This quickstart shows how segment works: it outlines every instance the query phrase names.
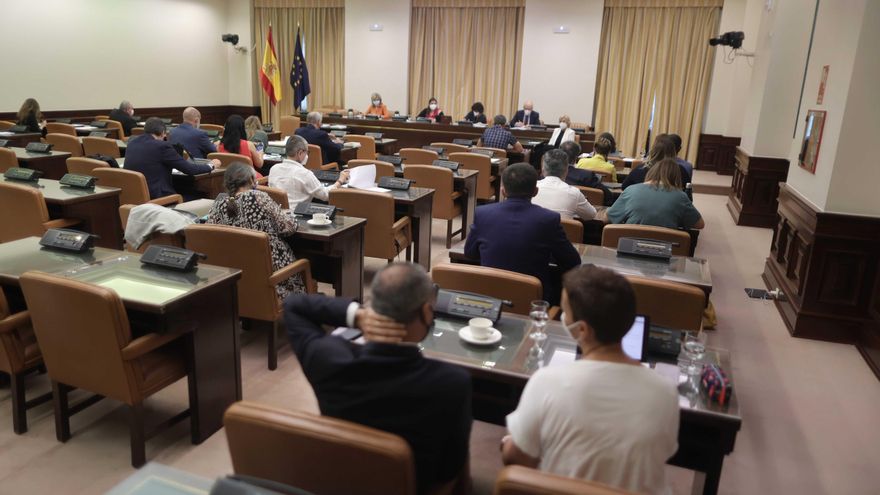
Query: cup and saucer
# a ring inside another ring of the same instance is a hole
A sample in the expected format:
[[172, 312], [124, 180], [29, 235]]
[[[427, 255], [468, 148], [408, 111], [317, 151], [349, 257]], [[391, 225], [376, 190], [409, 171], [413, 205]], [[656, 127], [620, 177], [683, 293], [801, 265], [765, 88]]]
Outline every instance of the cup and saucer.
[[330, 225], [332, 222], [325, 213], [315, 213], [312, 218], [307, 221], [308, 224], [312, 226], [321, 227]]
[[458, 334], [461, 339], [471, 344], [478, 345], [490, 345], [495, 344], [501, 341], [502, 335], [500, 331], [492, 327], [493, 322], [486, 318], [473, 318], [468, 321], [468, 325], [459, 330]]

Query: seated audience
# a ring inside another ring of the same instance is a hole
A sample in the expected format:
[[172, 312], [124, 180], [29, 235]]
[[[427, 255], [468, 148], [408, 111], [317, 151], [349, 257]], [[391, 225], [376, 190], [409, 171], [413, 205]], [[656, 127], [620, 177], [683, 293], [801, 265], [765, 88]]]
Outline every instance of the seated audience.
[[607, 159], [611, 150], [612, 144], [608, 139], [599, 137], [594, 144], [594, 151], [592, 156], [588, 158], [584, 158], [579, 161], [577, 165], [578, 168], [602, 173], [609, 177], [611, 182], [617, 182], [617, 178], [616, 169], [613, 163], [609, 162]]
[[493, 120], [493, 126], [486, 128], [478, 142], [478, 146], [495, 148], [505, 150], [510, 146], [514, 151], [522, 153], [523, 147], [508, 129], [505, 128], [506, 118], [504, 115], [496, 115]]
[[564, 142], [571, 142], [575, 141], [575, 132], [571, 127], [571, 121], [568, 115], [562, 115], [559, 119], [559, 126], [553, 132], [549, 140], [550, 146], [557, 148]]
[[[254, 168], [259, 171], [263, 164], [263, 157], [262, 152], [257, 150], [255, 144], [248, 140], [243, 118], [237, 114], [233, 114], [228, 117], [226, 122], [218, 151], [224, 153], [229, 153], [238, 154], [250, 158]], [[263, 177], [258, 172], [257, 177]]]
[[280, 163], [275, 164], [270, 170], [268, 177], [268, 186], [284, 190], [287, 194], [290, 209], [294, 210], [299, 203], [311, 201], [315, 198], [325, 201], [329, 201], [329, 191], [342, 186], [348, 179], [349, 171], [341, 171], [339, 179], [335, 184], [326, 187], [321, 184], [313, 172], [304, 166], [309, 159], [307, 142], [302, 136], [294, 135], [287, 140], [286, 147], [286, 158]]
[[[542, 282], [544, 298], [552, 304], [558, 304], [560, 295], [560, 275], [581, 263], [581, 257], [567, 238], [560, 222], [560, 215], [531, 203], [531, 198], [537, 194], [537, 171], [528, 163], [517, 163], [506, 168], [502, 174], [501, 194], [507, 200], [480, 206], [476, 209], [474, 221], [466, 238], [465, 255], [473, 259], [479, 259], [481, 265], [532, 275]], [[558, 271], [554, 271], [550, 265], [551, 261], [556, 264]]]
[[28, 98], [23, 102], [17, 115], [16, 124], [26, 126], [28, 132], [34, 133], [38, 132], [45, 136], [47, 131], [45, 128], [45, 120], [40, 108], [39, 103], [33, 98]]
[[606, 131], [598, 135], [597, 138], [604, 138], [608, 140], [611, 144], [611, 148], [609, 152], [609, 156], [620, 156], [620, 152], [616, 147], [616, 141], [612, 133]]
[[484, 112], [484, 105], [480, 102], [475, 102], [471, 107], [471, 111], [463, 119], [475, 123], [487, 124], [487, 119]]
[[443, 111], [439, 108], [438, 103], [436, 98], [432, 97], [429, 101], [428, 107], [424, 108], [418, 115], [417, 117], [422, 118], [427, 118], [431, 119], [435, 123], [440, 121], [444, 116]]
[[541, 123], [539, 113], [533, 110], [533, 102], [530, 100], [526, 100], [522, 110], [517, 111], [509, 124], [514, 127], [521, 127], [533, 125], [540, 125]]
[[[292, 214], [285, 213], [277, 203], [266, 193], [256, 189], [256, 175], [253, 168], [242, 162], [231, 163], [224, 173], [224, 185], [227, 193], [217, 196], [208, 216], [208, 223], [226, 225], [264, 232], [268, 234], [272, 260], [272, 270], [276, 271], [296, 261], [290, 246], [281, 237], [292, 236], [298, 227]], [[282, 299], [292, 293], [304, 293], [306, 289], [300, 276], [296, 275], [276, 284], [276, 294]]]
[[196, 175], [210, 172], [215, 167], [221, 166], [219, 160], [213, 160], [210, 165], [201, 165], [183, 159], [169, 142], [165, 141], [166, 128], [164, 123], [158, 117], [151, 117], [145, 123], [144, 134], [136, 136], [128, 141], [125, 160], [125, 169], [142, 173], [146, 179], [151, 199], [176, 194], [172, 182], [172, 168], [188, 175]]
[[168, 140], [173, 144], [179, 144], [187, 151], [190, 157], [195, 158], [205, 158], [208, 153], [212, 153], [217, 151], [216, 147], [206, 133], [199, 129], [201, 116], [199, 111], [193, 107], [187, 107], [184, 111], [182, 117], [183, 122], [169, 133]]
[[544, 178], [537, 182], [538, 192], [531, 203], [558, 213], [564, 218], [572, 218], [576, 216], [584, 220], [589, 220], [595, 217], [596, 209], [589, 203], [580, 190], [566, 183], [565, 179], [568, 169], [568, 156], [563, 150], [553, 149], [544, 153], [542, 166]]
[[565, 275], [562, 299], [562, 321], [582, 352], [581, 359], [570, 364], [543, 368], [534, 373], [527, 383], [516, 410], [507, 416], [508, 435], [502, 441], [502, 459], [505, 464], [520, 464], [558, 475], [603, 483], [635, 493], [665, 494], [670, 492], [665, 475], [665, 463], [676, 452], [679, 423], [678, 393], [674, 385], [653, 371], [642, 366], [623, 352], [621, 341], [634, 322], [636, 305], [634, 292], [625, 278], [608, 269], [587, 265], [572, 270]]
[[386, 105], [382, 101], [381, 96], [377, 93], [372, 93], [371, 98], [371, 104], [364, 113], [366, 115], [374, 115], [378, 116], [383, 119], [391, 119], [391, 113]]
[[606, 206], [613, 204], [614, 198], [612, 192], [602, 182], [601, 177], [588, 170], [575, 167], [581, 153], [581, 147], [577, 142], [573, 141], [563, 142], [559, 149], [565, 152], [568, 158], [568, 171], [564, 181], [570, 185], [588, 187], [598, 189], [603, 192], [603, 204]]
[[323, 157], [323, 164], [338, 162], [343, 144], [342, 140], [321, 129], [323, 115], [319, 112], [309, 112], [307, 116], [307, 125], [296, 130], [295, 134], [301, 136], [310, 144], [316, 145], [321, 148]]
[[[676, 154], [674, 142], [667, 134], [659, 134], [655, 139], [654, 143], [649, 153], [648, 160], [639, 168], [633, 169], [621, 186], [623, 190], [632, 185], [644, 182], [646, 175], [652, 166], [662, 160], [668, 158], [674, 160]], [[690, 181], [690, 177], [686, 170], [683, 166], [679, 165], [681, 178], [682, 188]]]
[[[392, 263], [380, 269], [372, 281], [370, 309], [364, 308], [349, 299], [328, 297], [321, 295], [297, 295], [286, 298], [284, 319], [290, 342], [305, 375], [314, 390], [322, 414], [362, 424], [401, 436], [410, 446], [414, 455], [418, 493], [429, 493], [431, 489], [455, 480], [467, 465], [471, 422], [471, 378], [462, 368], [423, 356], [417, 345], [428, 335], [433, 325], [434, 286], [421, 266], [407, 263]], [[325, 333], [324, 326], [358, 328], [364, 332], [366, 345], [358, 345]]]
[[701, 216], [681, 187], [681, 167], [672, 158], [666, 158], [650, 167], [644, 182], [627, 188], [607, 212], [608, 220], [612, 223], [619, 223], [649, 225], [672, 228], [692, 228], [701, 229], [706, 225]]
[[118, 108], [112, 110], [109, 115], [110, 120], [118, 121], [122, 125], [125, 136], [130, 136], [133, 128], [137, 126], [137, 121], [133, 118], [134, 112], [133, 106], [129, 101], [125, 100], [120, 103]]
[[676, 155], [675, 159], [678, 164], [681, 165], [687, 174], [687, 177], [683, 177], [684, 183], [692, 182], [693, 172], [693, 165], [685, 159], [678, 156], [681, 151], [682, 147], [682, 140], [679, 134], [668, 134], [669, 137], [675, 145]]
[[244, 124], [245, 124], [246, 136], [248, 141], [254, 142], [258, 151], [263, 151], [268, 145], [268, 135], [265, 131], [259, 117], [253, 115], [246, 118]]

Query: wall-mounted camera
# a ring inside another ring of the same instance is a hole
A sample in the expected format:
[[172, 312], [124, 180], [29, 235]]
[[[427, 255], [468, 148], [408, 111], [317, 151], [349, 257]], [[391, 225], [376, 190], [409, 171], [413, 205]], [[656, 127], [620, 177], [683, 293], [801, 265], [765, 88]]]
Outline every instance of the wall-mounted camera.
[[223, 34], [220, 39], [224, 42], [230, 43], [234, 46], [238, 45], [239, 40], [239, 36], [236, 34]]
[[712, 46], [720, 45], [725, 46], [729, 46], [734, 49], [738, 49], [742, 47], [744, 36], [743, 32], [736, 31], [734, 32], [729, 32], [721, 34], [719, 37], [709, 39], [709, 44]]

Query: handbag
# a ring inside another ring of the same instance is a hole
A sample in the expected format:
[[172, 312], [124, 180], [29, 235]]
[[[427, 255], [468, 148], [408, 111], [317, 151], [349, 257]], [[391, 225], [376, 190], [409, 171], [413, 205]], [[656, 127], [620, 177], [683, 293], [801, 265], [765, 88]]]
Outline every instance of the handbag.
[[724, 371], [720, 366], [713, 364], [707, 364], [703, 366], [701, 373], [701, 390], [710, 401], [723, 405], [728, 403], [733, 392], [732, 383]]

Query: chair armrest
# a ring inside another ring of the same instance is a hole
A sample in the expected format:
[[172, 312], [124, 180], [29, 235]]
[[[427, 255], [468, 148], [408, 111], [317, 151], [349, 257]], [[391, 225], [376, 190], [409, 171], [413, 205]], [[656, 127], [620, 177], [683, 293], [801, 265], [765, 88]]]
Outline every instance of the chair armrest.
[[74, 226], [79, 224], [80, 220], [62, 218], [64, 219], [57, 219], [48, 221], [43, 223], [43, 226], [46, 230], [54, 228], [64, 228]]
[[558, 320], [561, 315], [561, 310], [559, 306], [553, 306], [548, 309], [548, 316], [550, 320]]
[[0, 321], [0, 334], [7, 333], [17, 328], [27, 325], [30, 321], [30, 316], [29, 311], [22, 311], [10, 315]]
[[150, 204], [151, 203], [159, 205], [164, 206], [183, 203], [183, 197], [179, 194], [174, 194], [150, 200]]
[[330, 162], [332, 163], [325, 164], [320, 167], [321, 170], [339, 170], [339, 167], [337, 162]]
[[397, 232], [411, 225], [411, 220], [409, 216], [404, 216], [396, 221], [391, 227], [393, 232]]
[[264, 177], [266, 176], [260, 178], [256, 181], [258, 185], [268, 186], [268, 177]]
[[462, 195], [460, 191], [454, 191], [451, 196], [451, 198], [453, 201], [459, 199]]
[[122, 357], [125, 360], [131, 360], [136, 359], [160, 347], [177, 339], [184, 334], [180, 332], [162, 333], [151, 333], [137, 338], [121, 349]]
[[304, 273], [304, 281], [307, 288], [312, 287], [312, 280], [310, 267], [310, 263], [308, 259], [302, 258], [292, 263], [273, 273], [269, 278], [269, 284], [273, 286], [299, 273]]

